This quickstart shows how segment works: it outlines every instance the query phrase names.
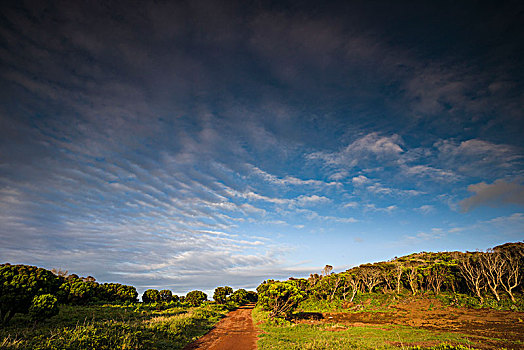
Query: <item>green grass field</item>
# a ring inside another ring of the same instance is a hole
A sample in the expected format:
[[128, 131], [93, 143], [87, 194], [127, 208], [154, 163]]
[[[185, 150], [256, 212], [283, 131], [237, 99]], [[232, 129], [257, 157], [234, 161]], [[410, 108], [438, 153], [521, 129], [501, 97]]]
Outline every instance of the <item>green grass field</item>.
[[35, 325], [30, 321], [27, 315], [17, 314], [8, 325], [0, 329], [0, 348], [5, 349], [146, 349], [180, 349], [193, 340], [203, 335], [229, 311], [225, 306], [209, 304], [196, 308], [192, 308], [174, 304], [169, 306], [145, 307], [139, 304], [125, 306], [107, 305], [75, 306], [61, 305], [59, 315]]

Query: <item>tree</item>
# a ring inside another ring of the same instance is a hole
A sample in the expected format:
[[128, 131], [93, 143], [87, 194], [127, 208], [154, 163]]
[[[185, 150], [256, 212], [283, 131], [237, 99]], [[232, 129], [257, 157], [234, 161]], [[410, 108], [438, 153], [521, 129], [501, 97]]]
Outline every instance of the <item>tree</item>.
[[27, 313], [35, 296], [43, 294], [55, 294], [59, 287], [60, 283], [59, 278], [50, 271], [33, 266], [4, 264], [0, 266], [0, 324], [6, 324], [12, 318], [15, 313]]
[[148, 289], [143, 293], [142, 300], [145, 303], [151, 303], [160, 301], [160, 293], [158, 290], [154, 289]]
[[32, 320], [36, 322], [49, 318], [58, 314], [59, 310], [58, 306], [57, 299], [54, 295], [48, 294], [44, 294], [42, 295], [38, 295], [33, 298], [31, 305], [29, 308], [29, 315]]
[[214, 292], [213, 298], [217, 303], [222, 304], [226, 303], [227, 299], [227, 296], [233, 293], [233, 289], [228, 286], [224, 286], [226, 287], [217, 287]]
[[77, 304], [85, 304], [93, 300], [97, 293], [98, 284], [94, 282], [85, 282], [80, 279], [71, 278], [64, 282], [60, 287], [57, 293], [58, 298], [60, 302], [64, 303]]
[[352, 295], [350, 301], [351, 302], [353, 302], [353, 300], [357, 293], [360, 285], [360, 281], [359, 277], [356, 276], [356, 274], [352, 274], [348, 272], [347, 273], [343, 274], [344, 280], [344, 282], [342, 288], [343, 290], [342, 295], [345, 301], [350, 292]]
[[513, 303], [517, 302], [516, 301], [512, 291], [514, 289], [520, 285], [522, 279], [521, 262], [522, 256], [519, 251], [519, 255], [515, 254], [510, 251], [504, 251], [505, 262], [503, 275], [500, 282], [503, 287], [510, 297]]
[[286, 281], [282, 282], [272, 282], [268, 283], [262, 288], [257, 288], [258, 296], [258, 302], [265, 310], [270, 311], [269, 315], [271, 318], [282, 317], [288, 317], [295, 308], [297, 307], [298, 303], [306, 297], [306, 293], [300, 289], [295, 281]]
[[440, 294], [441, 289], [446, 279], [447, 274], [449, 274], [448, 268], [446, 264], [439, 262], [435, 262], [434, 264], [429, 266], [426, 270], [427, 276], [427, 280], [428, 284], [432, 289], [435, 294]]
[[105, 283], [99, 285], [99, 299], [109, 301], [132, 302], [137, 302], [138, 293], [135, 287], [121, 284], [117, 283]]
[[247, 298], [248, 302], [252, 303], [256, 303], [258, 300], [258, 296], [256, 292], [252, 291], [248, 291], [247, 294]]
[[367, 286], [369, 293], [372, 293], [373, 290], [375, 286], [376, 286], [380, 283], [382, 279], [382, 275], [379, 269], [371, 266], [361, 266], [360, 269], [361, 278], [363, 283]]
[[173, 299], [173, 295], [171, 291], [169, 290], [160, 290], [159, 294], [160, 300], [160, 301], [167, 302], [171, 302]]
[[333, 270], [333, 266], [329, 265], [324, 265], [326, 266], [322, 269], [321, 274], [322, 276], [326, 276], [330, 275], [332, 270]]
[[479, 261], [479, 253], [474, 254], [466, 254], [461, 257], [459, 261], [459, 269], [465, 280], [468, 286], [476, 295], [479, 299], [482, 305], [484, 300], [481, 292], [484, 287], [484, 277], [482, 267]]
[[500, 301], [500, 297], [498, 292], [498, 288], [502, 281], [504, 273], [506, 262], [501, 253], [496, 252], [492, 250], [488, 250], [488, 251], [480, 256], [480, 261], [482, 270], [487, 284], [489, 288], [497, 300]]
[[412, 263], [408, 266], [406, 274], [408, 282], [409, 285], [413, 295], [417, 294], [419, 284], [418, 281], [419, 278], [418, 273], [419, 268], [418, 264], [414, 263]]
[[200, 306], [206, 299], [207, 301], [207, 296], [204, 292], [196, 290], [195, 290], [186, 294], [185, 298], [185, 302], [193, 306]]
[[401, 282], [403, 273], [405, 269], [403, 264], [401, 263], [396, 263], [394, 268], [393, 273], [395, 279], [396, 285], [396, 290], [397, 294], [400, 294]]
[[233, 293], [229, 298], [229, 300], [230, 300], [241, 305], [245, 304], [245, 303], [249, 302], [248, 296], [248, 292], [244, 289], [239, 289]]

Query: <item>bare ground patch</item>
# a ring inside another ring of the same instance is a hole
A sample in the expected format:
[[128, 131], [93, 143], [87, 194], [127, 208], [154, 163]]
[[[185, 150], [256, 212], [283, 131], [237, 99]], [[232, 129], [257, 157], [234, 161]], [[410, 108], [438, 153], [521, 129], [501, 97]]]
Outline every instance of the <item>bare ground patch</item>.
[[[295, 322], [312, 324], [325, 323], [335, 323], [339, 325], [339, 331], [342, 326], [363, 327], [378, 327], [382, 329], [388, 325], [417, 327], [434, 331], [453, 332], [464, 334], [477, 343], [476, 347], [484, 349], [493, 349], [503, 347], [509, 349], [520, 349], [524, 347], [524, 312], [502, 311], [490, 309], [479, 309], [457, 308], [444, 305], [437, 299], [411, 298], [402, 300], [389, 306], [388, 312], [345, 312], [309, 313], [300, 313]], [[397, 346], [419, 345], [423, 346], [436, 344], [401, 344]]]

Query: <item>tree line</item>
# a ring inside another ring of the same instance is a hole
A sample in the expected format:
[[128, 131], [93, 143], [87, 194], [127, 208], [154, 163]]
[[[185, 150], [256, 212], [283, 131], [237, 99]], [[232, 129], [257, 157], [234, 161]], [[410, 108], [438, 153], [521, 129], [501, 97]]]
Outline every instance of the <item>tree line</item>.
[[34, 266], [22, 265], [12, 265], [7, 263], [0, 265], [0, 324], [5, 324], [17, 313], [29, 313], [32, 319], [36, 321], [53, 316], [58, 313], [58, 303], [73, 304], [84, 304], [95, 301], [112, 302], [136, 302], [138, 294], [134, 287], [117, 283], [97, 283], [94, 278], [90, 276], [85, 278], [73, 274], [69, 275], [63, 271], [51, 271]]
[[[81, 305], [100, 302], [134, 303], [138, 302], [138, 293], [135, 287], [116, 283], [98, 283], [93, 276], [83, 277], [56, 269], [48, 270], [34, 266], [22, 265], [12, 265], [7, 263], [0, 265], [0, 324], [7, 324], [12, 317], [17, 313], [29, 314], [33, 321], [40, 321], [58, 314], [58, 304]], [[190, 306], [199, 306], [209, 299], [204, 292], [197, 290], [190, 291], [184, 296], [179, 296], [166, 289], [161, 290], [149, 289], [142, 294], [142, 303], [154, 305], [158, 304], [183, 303]], [[258, 300], [255, 292], [239, 289], [235, 291], [230, 287], [216, 287], [213, 297], [216, 303], [221, 304], [241, 305]]]
[[515, 304], [516, 294], [521, 295], [523, 286], [522, 279], [524, 272], [524, 243], [518, 243], [508, 243], [483, 252], [444, 252], [438, 253], [424, 252], [393, 259], [391, 261], [360, 265], [340, 273], [332, 273], [332, 266], [326, 265], [320, 274], [312, 274], [306, 279], [291, 279], [287, 281], [266, 281], [257, 288], [260, 302], [266, 309], [271, 311], [271, 317], [287, 316], [304, 298], [332, 301], [336, 299], [352, 302], [358, 293], [408, 293], [414, 295], [431, 292], [436, 295], [443, 293], [461, 293], [473, 295], [479, 299], [480, 303], [484, 303], [485, 298], [490, 294], [499, 302], [504, 294]]

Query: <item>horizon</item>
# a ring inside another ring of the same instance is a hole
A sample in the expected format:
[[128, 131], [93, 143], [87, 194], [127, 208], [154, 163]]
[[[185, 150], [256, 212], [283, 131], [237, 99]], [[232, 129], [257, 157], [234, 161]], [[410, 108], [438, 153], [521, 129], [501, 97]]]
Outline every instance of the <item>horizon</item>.
[[524, 240], [524, 39], [523, 2], [481, 4], [471, 1], [421, 4], [359, 1], [354, 2], [253, 4], [211, 1], [144, 4], [139, 8], [123, 3], [92, 2], [88, 4], [8, 0], [0, 5], [0, 89], [0, 239], [0, 261], [66, 270], [82, 276], [92, 275], [99, 281], [133, 285], [141, 292], [148, 288], [169, 289], [180, 296], [194, 289], [209, 291], [220, 285], [252, 290], [264, 280], [306, 277], [328, 264], [336, 271], [424, 251], [473, 251]]

